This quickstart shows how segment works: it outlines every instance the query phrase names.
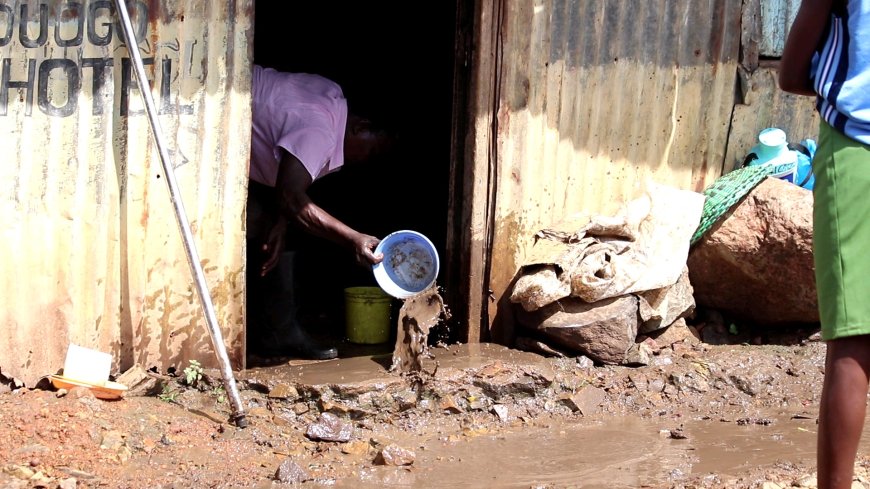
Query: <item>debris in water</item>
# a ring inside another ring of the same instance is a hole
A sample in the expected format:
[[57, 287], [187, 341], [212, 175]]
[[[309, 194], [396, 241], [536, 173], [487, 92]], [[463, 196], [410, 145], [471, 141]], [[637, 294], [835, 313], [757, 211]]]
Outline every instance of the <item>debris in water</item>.
[[405, 299], [399, 314], [397, 340], [393, 355], [393, 362], [390, 370], [415, 375], [423, 371], [422, 360], [426, 357], [431, 357], [428, 346], [428, 337], [430, 329], [437, 324], [442, 318], [449, 319], [449, 314], [439, 293], [436, 285], [416, 295]]

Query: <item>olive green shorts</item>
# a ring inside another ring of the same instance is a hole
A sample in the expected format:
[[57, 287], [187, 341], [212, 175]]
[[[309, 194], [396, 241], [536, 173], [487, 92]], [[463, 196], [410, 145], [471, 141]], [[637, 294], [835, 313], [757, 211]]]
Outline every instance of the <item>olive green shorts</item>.
[[818, 147], [813, 161], [815, 178], [814, 193], [814, 255], [816, 283], [823, 339], [827, 340], [870, 333], [870, 232], [870, 147], [847, 137], [823, 121], [820, 126]]

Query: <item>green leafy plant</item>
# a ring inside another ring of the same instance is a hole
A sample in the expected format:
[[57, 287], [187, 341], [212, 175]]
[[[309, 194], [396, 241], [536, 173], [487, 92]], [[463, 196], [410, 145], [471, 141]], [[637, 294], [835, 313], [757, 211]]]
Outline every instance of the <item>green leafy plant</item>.
[[185, 378], [185, 383], [192, 387], [196, 386], [198, 382], [202, 379], [203, 373], [203, 369], [200, 363], [196, 360], [191, 359], [189, 362], [189, 366], [184, 369], [183, 371]]
[[158, 399], [164, 402], [175, 402], [177, 395], [178, 395], [178, 391], [171, 388], [170, 384], [163, 384], [162, 392], [158, 395]]
[[212, 393], [216, 398], [217, 403], [222, 404], [227, 401], [226, 393], [223, 386], [218, 386], [213, 389]]

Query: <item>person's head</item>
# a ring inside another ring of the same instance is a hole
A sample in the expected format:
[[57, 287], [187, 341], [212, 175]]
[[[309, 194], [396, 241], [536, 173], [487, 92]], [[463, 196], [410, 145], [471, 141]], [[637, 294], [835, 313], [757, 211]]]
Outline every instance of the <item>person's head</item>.
[[363, 163], [374, 160], [388, 153], [395, 143], [396, 138], [386, 130], [375, 125], [368, 119], [353, 114], [348, 114], [344, 143], [344, 156], [346, 164]]

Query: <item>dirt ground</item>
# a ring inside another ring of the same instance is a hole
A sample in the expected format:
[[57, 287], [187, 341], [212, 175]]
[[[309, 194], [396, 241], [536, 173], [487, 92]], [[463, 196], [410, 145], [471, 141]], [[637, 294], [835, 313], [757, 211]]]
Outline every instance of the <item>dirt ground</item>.
[[[97, 399], [89, 389], [55, 390], [43, 382], [37, 389], [17, 388], [9, 378], [0, 387], [0, 487], [206, 488], [211, 487], [492, 487], [496, 488], [639, 487], [685, 488], [696, 487], [814, 487], [815, 432], [825, 347], [811, 330], [778, 336], [725, 334], [714, 344], [687, 336], [669, 345], [657, 345], [650, 365], [635, 367], [596, 366], [586, 358], [547, 357], [491, 345], [443, 345], [434, 349], [421, 380], [387, 372], [391, 355], [362, 356], [323, 362], [282, 362], [277, 366], [248, 369], [237, 376], [249, 426], [242, 430], [229, 423], [230, 408], [216, 372], [206, 370], [191, 388], [181, 365], [175, 376], [150, 373], [145, 382], [118, 401]], [[870, 459], [862, 457], [856, 466], [856, 487], [870, 487]]]

